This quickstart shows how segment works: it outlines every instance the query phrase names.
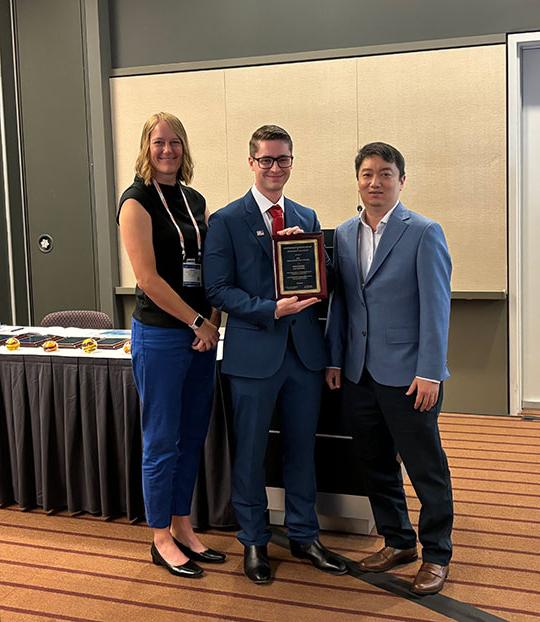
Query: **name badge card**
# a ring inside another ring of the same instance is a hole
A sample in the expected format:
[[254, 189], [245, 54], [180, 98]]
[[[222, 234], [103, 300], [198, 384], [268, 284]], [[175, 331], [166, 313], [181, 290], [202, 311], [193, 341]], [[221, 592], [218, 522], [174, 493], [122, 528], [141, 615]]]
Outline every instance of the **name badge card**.
[[186, 259], [183, 264], [183, 287], [202, 287], [202, 271], [200, 263], [192, 259]]

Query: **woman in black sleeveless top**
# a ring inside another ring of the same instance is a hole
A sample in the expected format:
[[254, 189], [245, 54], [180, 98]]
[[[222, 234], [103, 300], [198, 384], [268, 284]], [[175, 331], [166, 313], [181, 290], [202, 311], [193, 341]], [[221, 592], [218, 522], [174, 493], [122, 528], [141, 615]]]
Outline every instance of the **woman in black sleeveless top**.
[[137, 281], [136, 304], [132, 322], [132, 355], [135, 380], [140, 399], [143, 437], [143, 489], [147, 521], [154, 532], [151, 554], [154, 562], [178, 576], [199, 577], [204, 573], [196, 562], [224, 562], [225, 554], [205, 547], [193, 531], [190, 521], [191, 501], [201, 452], [208, 428], [212, 400], [216, 349], [220, 316], [206, 300], [201, 277], [201, 257], [207, 229], [207, 211], [203, 195], [186, 185], [192, 181], [193, 167], [186, 132], [180, 120], [167, 113], [157, 113], [149, 118], [143, 128], [134, 182], [122, 195], [117, 216], [122, 239]]

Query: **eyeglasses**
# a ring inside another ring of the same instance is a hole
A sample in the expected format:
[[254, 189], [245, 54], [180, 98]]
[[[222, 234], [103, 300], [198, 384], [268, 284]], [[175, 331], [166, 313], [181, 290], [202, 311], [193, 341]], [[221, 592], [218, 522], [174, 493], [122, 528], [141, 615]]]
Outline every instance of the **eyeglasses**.
[[280, 169], [284, 169], [292, 167], [293, 156], [280, 156], [275, 158], [268, 156], [258, 157], [252, 157], [253, 160], [257, 161], [260, 168], [265, 169], [271, 169], [274, 163], [276, 161]]

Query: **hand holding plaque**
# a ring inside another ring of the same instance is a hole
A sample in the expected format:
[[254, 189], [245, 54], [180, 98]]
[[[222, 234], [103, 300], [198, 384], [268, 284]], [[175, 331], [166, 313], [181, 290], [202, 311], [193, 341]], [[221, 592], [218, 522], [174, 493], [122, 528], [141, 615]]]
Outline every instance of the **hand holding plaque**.
[[272, 236], [274, 252], [276, 298], [280, 299], [285, 297], [296, 296], [301, 300], [314, 297], [321, 299], [327, 298], [327, 289], [323, 232], [312, 232], [310, 233], [297, 233], [283, 236], [277, 235]]

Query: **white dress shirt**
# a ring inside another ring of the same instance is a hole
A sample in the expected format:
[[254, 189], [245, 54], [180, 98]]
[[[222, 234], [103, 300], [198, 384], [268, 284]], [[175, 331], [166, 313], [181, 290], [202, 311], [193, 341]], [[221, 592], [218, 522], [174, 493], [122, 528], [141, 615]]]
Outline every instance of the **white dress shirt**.
[[388, 211], [380, 221], [374, 231], [366, 221], [365, 216], [365, 207], [360, 213], [360, 222], [361, 226], [358, 238], [359, 251], [359, 255], [363, 279], [365, 280], [370, 268], [379, 243], [389, 219], [399, 202], [399, 200], [390, 211]]
[[285, 221], [284, 202], [284, 197], [282, 194], [279, 200], [275, 203], [273, 203], [257, 189], [254, 184], [251, 189], [252, 194], [260, 210], [267, 228], [271, 235], [272, 233], [272, 216], [268, 211], [271, 207], [275, 205], [279, 205], [283, 211]]

